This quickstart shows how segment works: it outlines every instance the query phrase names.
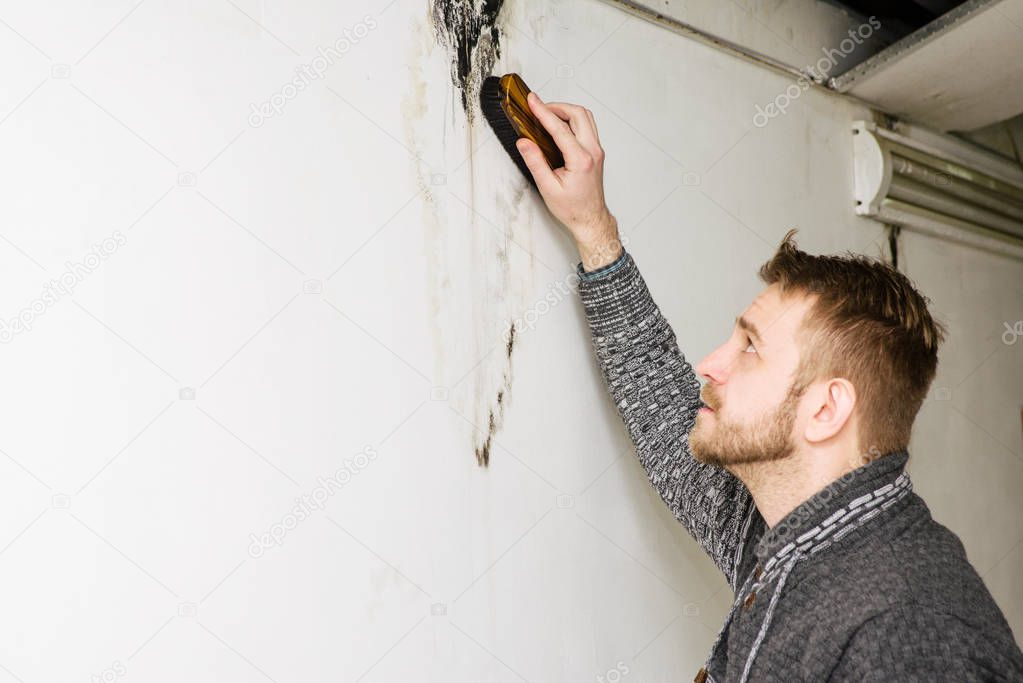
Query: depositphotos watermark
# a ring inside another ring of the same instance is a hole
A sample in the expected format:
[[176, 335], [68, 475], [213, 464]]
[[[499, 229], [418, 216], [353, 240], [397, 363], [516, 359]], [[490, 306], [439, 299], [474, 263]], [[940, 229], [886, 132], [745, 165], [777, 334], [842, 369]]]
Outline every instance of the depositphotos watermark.
[[282, 545], [287, 534], [297, 527], [299, 523], [311, 517], [314, 512], [323, 511], [329, 498], [350, 482], [354, 476], [365, 470], [377, 457], [378, 453], [372, 446], [367, 446], [350, 460], [346, 459], [343, 465], [328, 477], [317, 476], [318, 485], [307, 494], [295, 498], [295, 506], [276, 523], [272, 524], [265, 532], [259, 535], [254, 533], [250, 534], [249, 556], [255, 559], [262, 557], [268, 549]]
[[526, 309], [522, 315], [507, 323], [501, 323], [501, 332], [504, 342], [509, 342], [517, 335], [526, 330], [533, 330], [541, 318], [548, 314], [562, 301], [577, 290], [580, 279], [578, 274], [572, 273], [562, 280], [549, 284], [547, 293], [541, 298], [535, 301]]
[[[532, 303], [520, 316], [506, 324], [502, 323], [501, 332], [504, 342], [509, 342], [515, 335], [527, 330], [533, 330], [540, 319], [549, 313], [568, 296], [576, 293], [581, 278], [575, 270], [562, 279], [548, 285], [546, 294]], [[617, 253], [629, 245], [629, 237], [623, 235], [598, 249], [582, 263], [584, 271], [593, 270], [593, 265], [607, 260], [610, 255]]]
[[127, 672], [126, 666], [116, 659], [112, 664], [98, 674], [91, 674], [90, 679], [90, 683], [112, 683], [125, 676]]
[[1004, 344], [1012, 346], [1021, 338], [1023, 338], [1023, 320], [1020, 320], [1011, 325], [1007, 322], [1002, 322], [1005, 330], [1002, 334], [1002, 340]]
[[23, 307], [15, 317], [8, 319], [0, 319], [0, 343], [10, 343], [17, 334], [31, 331], [36, 320], [64, 297], [72, 295], [78, 284], [100, 267], [105, 260], [127, 242], [126, 236], [119, 230], [97, 244], [92, 245], [91, 250], [76, 262], [66, 261], [64, 272], [56, 279], [52, 279], [44, 285], [40, 296]]
[[849, 37], [841, 41], [838, 48], [821, 48], [825, 55], [817, 61], [815, 65], [805, 67], [804, 75], [799, 77], [795, 83], [789, 85], [786, 90], [764, 106], [756, 105], [756, 113], [753, 117], [753, 125], [759, 128], [766, 126], [771, 119], [786, 113], [791, 102], [799, 98], [801, 94], [810, 88], [811, 82], [824, 83], [827, 79], [828, 73], [836, 67], [840, 60], [848, 56], [865, 40], [881, 27], [881, 22], [871, 15], [868, 21], [848, 31]]
[[254, 128], [261, 127], [267, 119], [281, 115], [289, 102], [297, 97], [299, 93], [309, 87], [314, 80], [322, 79], [327, 70], [379, 25], [373, 15], [365, 15], [362, 21], [344, 29], [341, 37], [337, 38], [334, 43], [326, 47], [320, 46], [316, 48], [317, 56], [308, 62], [295, 68], [297, 76], [283, 86], [267, 100], [259, 104], [250, 103], [251, 112], [248, 118], [249, 125]]
[[872, 445], [864, 453], [859, 453], [849, 460], [849, 464], [853, 469], [833, 481], [818, 493], [798, 506], [795, 510], [783, 519], [775, 528], [782, 539], [798, 528], [815, 514], [819, 513], [834, 498], [851, 484], [859, 468], [864, 466], [885, 455], [877, 446]]
[[614, 667], [610, 668], [604, 673], [595, 675], [597, 683], [618, 683], [624, 679], [632, 670], [624, 660], [619, 660]]

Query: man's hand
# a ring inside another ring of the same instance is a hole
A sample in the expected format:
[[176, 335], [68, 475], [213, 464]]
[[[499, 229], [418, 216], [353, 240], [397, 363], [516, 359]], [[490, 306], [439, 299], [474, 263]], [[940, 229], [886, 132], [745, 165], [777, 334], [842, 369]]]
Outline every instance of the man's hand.
[[573, 237], [579, 250], [584, 270], [591, 271], [613, 262], [621, 255], [621, 249], [616, 220], [606, 206], [603, 187], [603, 165], [605, 154], [600, 144], [594, 119], [590, 111], [580, 106], [563, 103], [544, 104], [534, 92], [527, 98], [532, 111], [554, 139], [566, 161], [563, 168], [551, 169], [539, 147], [532, 141], [524, 138], [518, 139], [517, 146], [536, 182], [541, 195], [552, 214], [565, 225]]

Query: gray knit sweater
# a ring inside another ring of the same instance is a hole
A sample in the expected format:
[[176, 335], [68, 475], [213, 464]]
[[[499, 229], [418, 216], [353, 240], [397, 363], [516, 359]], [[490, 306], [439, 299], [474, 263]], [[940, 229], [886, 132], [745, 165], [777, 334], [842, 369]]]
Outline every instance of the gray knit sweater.
[[877, 458], [814, 495], [769, 530], [743, 483], [723, 469], [695, 461], [687, 442], [700, 405], [700, 386], [693, 369], [678, 348], [673, 331], [653, 301], [631, 255], [625, 251], [615, 263], [589, 274], [578, 265], [579, 287], [600, 369], [649, 479], [671, 511], [720, 568], [736, 594], [733, 607], [697, 681], [1023, 681], [1023, 656], [1005, 619], [970, 562], [958, 537], [932, 518], [924, 501], [914, 493], [904, 467], [909, 453], [895, 452]]

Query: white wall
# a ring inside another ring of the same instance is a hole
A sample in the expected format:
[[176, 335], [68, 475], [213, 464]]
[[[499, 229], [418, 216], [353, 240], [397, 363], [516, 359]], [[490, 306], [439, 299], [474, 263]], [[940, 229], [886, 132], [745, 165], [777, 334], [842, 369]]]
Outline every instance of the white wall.
[[[597, 374], [579, 304], [559, 290], [577, 258], [485, 127], [468, 129], [448, 77], [449, 57], [435, 42], [423, 2], [148, 1], [48, 7], [2, 1], [0, 80], [0, 317], [9, 322], [106, 237], [111, 252], [74, 276], [74, 291], [38, 304], [31, 330], [11, 332], [0, 350], [0, 416], [0, 682], [68, 680], [205, 681], [593, 681], [622, 665], [628, 680], [667, 681], [691, 676], [705, 655], [730, 601], [726, 585], [649, 489]], [[508, 1], [502, 21], [504, 51], [498, 70], [518, 70], [546, 97], [586, 103], [595, 113], [607, 151], [608, 196], [638, 263], [693, 363], [715, 347], [760, 287], [754, 273], [790, 226], [808, 251], [881, 253], [882, 228], [852, 215], [850, 121], [869, 113], [846, 100], [806, 91], [783, 116], [758, 129], [751, 116], [788, 86], [784, 79], [643, 23], [593, 0]], [[1023, 566], [1020, 344], [1002, 343], [1003, 323], [1022, 319], [1023, 264], [905, 234], [900, 259], [953, 329], [935, 385], [951, 390], [924, 406], [912, 446], [915, 483], [940, 519], [957, 531], [1019, 635], [1023, 624], [1018, 576]], [[296, 69], [368, 16], [377, 25], [318, 80], [256, 128], [249, 107], [281, 91]], [[292, 525], [289, 510], [347, 461], [359, 472], [326, 495], [325, 508]], [[510, 360], [501, 327], [531, 311], [544, 313], [516, 338]], [[497, 416], [489, 469], [475, 463], [491, 410]], [[257, 552], [250, 540], [285, 522], [282, 544]]]

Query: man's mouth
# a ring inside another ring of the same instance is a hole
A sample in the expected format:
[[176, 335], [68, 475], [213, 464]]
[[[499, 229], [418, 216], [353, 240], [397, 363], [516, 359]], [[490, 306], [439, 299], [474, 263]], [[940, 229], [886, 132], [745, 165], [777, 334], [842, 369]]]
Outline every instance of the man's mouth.
[[699, 396], [700, 400], [700, 411], [716, 412], [716, 408], [712, 407], [703, 397], [702, 394]]

